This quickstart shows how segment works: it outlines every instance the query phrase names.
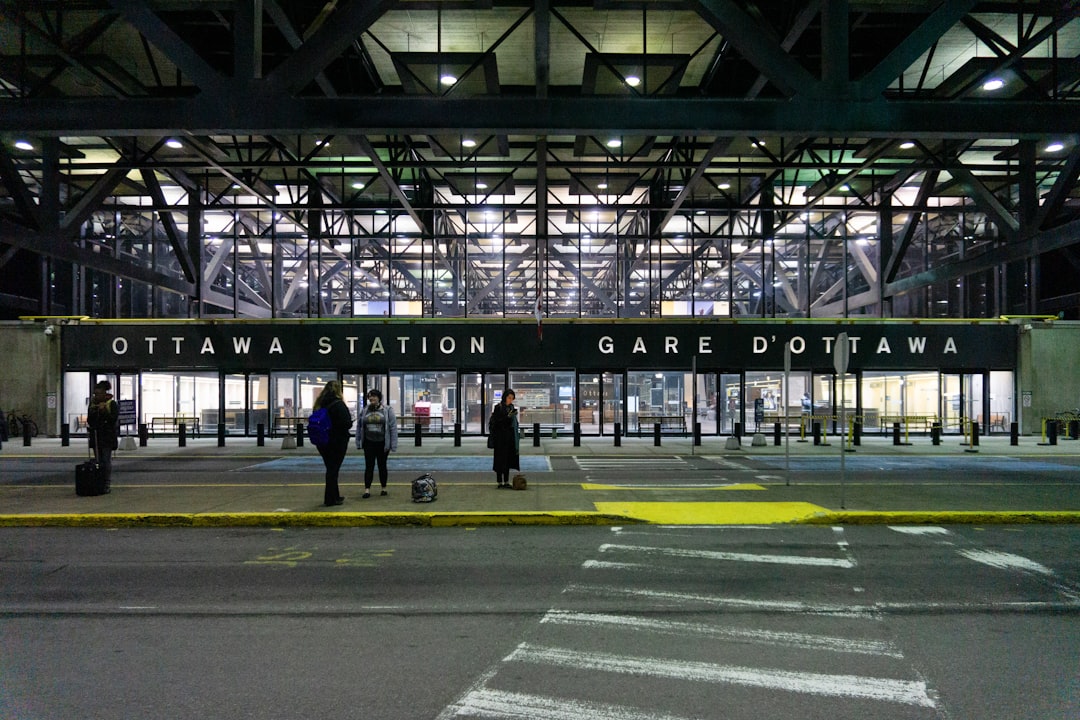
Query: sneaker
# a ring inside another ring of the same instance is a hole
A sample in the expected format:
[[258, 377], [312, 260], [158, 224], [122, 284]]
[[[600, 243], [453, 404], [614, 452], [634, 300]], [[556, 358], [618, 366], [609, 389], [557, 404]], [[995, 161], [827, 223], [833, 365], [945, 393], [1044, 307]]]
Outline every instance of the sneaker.
[[366, 491], [362, 494], [362, 498], [365, 499], [369, 498], [371, 497], [370, 492]]
[[387, 496], [388, 494], [387, 490], [386, 489], [382, 489], [380, 493], [381, 496]]

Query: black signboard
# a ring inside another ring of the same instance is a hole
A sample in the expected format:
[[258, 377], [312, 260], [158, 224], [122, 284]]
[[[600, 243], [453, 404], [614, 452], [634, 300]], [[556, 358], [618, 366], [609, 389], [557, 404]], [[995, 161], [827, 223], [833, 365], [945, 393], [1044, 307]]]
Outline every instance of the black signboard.
[[849, 338], [850, 370], [981, 369], [1013, 369], [1016, 363], [1017, 326], [993, 322], [929, 322], [697, 321], [545, 320], [542, 337], [534, 324], [526, 321], [405, 321], [356, 319], [316, 321], [94, 322], [62, 327], [62, 355], [65, 369], [211, 369], [229, 372], [313, 369], [374, 372], [421, 369], [446, 370], [551, 369], [555, 368], [653, 370], [689, 369], [696, 358], [697, 369], [782, 369], [785, 344], [791, 343], [792, 369], [831, 372], [835, 339], [843, 331]]

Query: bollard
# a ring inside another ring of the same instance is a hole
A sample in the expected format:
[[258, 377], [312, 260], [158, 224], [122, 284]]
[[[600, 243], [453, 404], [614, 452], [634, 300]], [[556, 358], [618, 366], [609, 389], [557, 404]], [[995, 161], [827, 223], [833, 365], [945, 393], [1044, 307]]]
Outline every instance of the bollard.
[[1010, 425], [1010, 446], [1018, 446], [1019, 442], [1019, 426], [1018, 422], [1011, 422]]
[[813, 443], [815, 447], [821, 445], [822, 433], [822, 429], [820, 421], [813, 421], [812, 425], [812, 429]]
[[261, 447], [265, 446], [265, 424], [261, 423], [257, 423], [257, 446]]
[[[581, 427], [580, 422], [573, 422], [573, 447], [581, 447]], [[555, 435], [553, 430], [553, 438]]]
[[1068, 423], [1068, 435], [1069, 439], [1075, 440], [1080, 439], [1080, 420], [1070, 420]]
[[187, 431], [186, 423], [181, 422], [178, 426], [178, 447], [186, 447], [186, 429]]
[[702, 445], [701, 426], [700, 422], [695, 421], [693, 424], [693, 443], [696, 448]]
[[861, 439], [863, 427], [863, 423], [861, 419], [857, 418], [853, 420], [853, 444], [856, 446], [861, 446]]
[[70, 446], [70, 429], [67, 423], [64, 423], [61, 427], [61, 443], [62, 447], [66, 447]]
[[226, 425], [223, 423], [217, 423], [217, 447], [225, 447], [226, 429]]
[[533, 447], [540, 447], [540, 423], [536, 422], [537, 423], [533, 423], [532, 436], [533, 434]]
[[1057, 446], [1058, 432], [1057, 422], [1053, 420], [1047, 422], [1047, 433], [1049, 446]]
[[781, 438], [782, 434], [780, 421], [779, 422], [774, 423], [774, 446], [780, 446], [782, 443]]
[[659, 447], [661, 446], [661, 423], [654, 423], [653, 428], [654, 446]]
[[138, 427], [139, 442], [140, 447], [146, 447], [148, 444], [149, 430], [148, 425], [144, 423], [140, 423]]
[[23, 426], [23, 445], [27, 447], [31, 446], [31, 430], [30, 426], [28, 422], [24, 422], [22, 428]]
[[422, 447], [422, 425], [418, 422], [414, 424], [414, 447]]
[[621, 447], [621, 423], [616, 422], [614, 425], [614, 430], [613, 434], [614, 442], [614, 447]]
[[902, 444], [900, 438], [900, 422], [893, 422], [893, 446], [899, 446]]
[[934, 422], [931, 427], [931, 438], [933, 446], [940, 446], [941, 442], [941, 437], [942, 427], [940, 422]]
[[305, 428], [302, 422], [297, 422], [295, 426], [295, 434], [294, 432], [297, 447], [303, 447], [304, 445]]
[[970, 446], [964, 452], [975, 453], [979, 452], [978, 448], [979, 442], [979, 422], [971, 422], [971, 431]]
[[456, 422], [454, 425], [454, 447], [461, 447], [462, 441], [462, 427], [460, 422]]
[[743, 435], [743, 422], [735, 422], [733, 425], [733, 436], [739, 439], [741, 445], [741, 438]]

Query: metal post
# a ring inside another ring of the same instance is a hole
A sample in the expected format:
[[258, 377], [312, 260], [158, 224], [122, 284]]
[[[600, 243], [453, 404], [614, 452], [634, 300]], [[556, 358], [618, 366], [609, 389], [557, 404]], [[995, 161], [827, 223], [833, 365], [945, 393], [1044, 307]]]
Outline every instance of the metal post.
[[62, 447], [66, 447], [70, 446], [70, 429], [68, 423], [63, 423], [61, 426], [61, 443]]
[[775, 422], [774, 425], [774, 446], [781, 446], [781, 433], [782, 431], [780, 422]]
[[265, 446], [265, 423], [257, 423], [257, 446], [261, 447]]
[[900, 422], [893, 422], [893, 446], [901, 446], [900, 431]]
[[141, 422], [138, 427], [139, 441], [140, 447], [146, 447], [148, 444], [149, 429], [147, 424]]
[[931, 435], [932, 445], [939, 446], [941, 442], [941, 435], [942, 427], [940, 422], [934, 422], [931, 427]]
[[303, 447], [304, 443], [304, 435], [305, 435], [303, 423], [297, 422], [295, 426], [295, 432], [296, 444], [298, 448]]
[[456, 422], [454, 425], [454, 447], [460, 447], [462, 443], [462, 427], [460, 422]]
[[654, 423], [653, 430], [654, 442], [654, 446], [659, 447], [661, 446], [661, 423]]
[[702, 442], [701, 429], [701, 423], [696, 420], [693, 424], [693, 446], [701, 446]]
[[581, 427], [580, 422], [573, 422], [573, 443], [574, 447], [581, 447]]
[[223, 423], [217, 423], [217, 443], [218, 447], [225, 447], [226, 429], [226, 425]]
[[532, 435], [533, 433], [533, 447], [540, 447], [540, 423], [534, 421]]
[[622, 431], [621, 423], [616, 422], [614, 425], [613, 437], [614, 439], [614, 447], [621, 447], [621, 429]]
[[1019, 426], [1018, 422], [1011, 422], [1010, 425], [1010, 446], [1018, 446], [1019, 442]]
[[186, 423], [181, 422], [178, 426], [178, 447], [186, 447], [186, 432], [187, 430]]
[[417, 421], [414, 425], [414, 447], [422, 447], [422, 425]]

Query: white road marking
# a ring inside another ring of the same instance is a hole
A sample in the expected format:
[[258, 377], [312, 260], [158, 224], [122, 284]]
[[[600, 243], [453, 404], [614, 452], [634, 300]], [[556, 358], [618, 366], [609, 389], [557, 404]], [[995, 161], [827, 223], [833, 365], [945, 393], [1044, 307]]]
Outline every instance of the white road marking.
[[903, 654], [893, 644], [886, 641], [867, 640], [789, 632], [722, 627], [699, 623], [661, 620], [634, 616], [551, 610], [541, 619], [541, 623], [590, 627], [618, 628], [634, 631], [645, 631], [678, 636], [710, 637], [746, 643], [790, 647], [807, 650], [820, 650], [833, 652], [862, 654], [895, 658], [903, 658]]
[[912, 535], [949, 535], [950, 531], [941, 527], [899, 526], [888, 526], [890, 530], [898, 533]]
[[1052, 570], [1036, 562], [1014, 554], [996, 551], [984, 550], [959, 550], [959, 554], [971, 560], [988, 566], [1006, 570], [1013, 569], [1039, 573], [1044, 575], [1051, 576], [1055, 574]]
[[834, 526], [833, 528], [834, 534], [838, 536], [837, 544], [840, 550], [851, 564], [853, 568], [856, 563], [854, 555], [852, 552], [844, 534], [844, 528], [839, 526]]
[[454, 711], [449, 717], [470, 717], [538, 720], [684, 720], [672, 715], [644, 712], [629, 707], [589, 702], [565, 700], [536, 695], [503, 691], [484, 688], [469, 693], [452, 707]]
[[722, 561], [731, 561], [757, 563], [827, 567], [852, 568], [856, 565], [851, 559], [828, 558], [805, 556], [755, 554], [653, 547], [609, 544], [605, 544], [600, 546], [600, 552], [618, 551], [623, 552], [632, 552]]
[[[583, 569], [634, 570], [632, 571], [655, 570], [652, 565], [641, 563], [628, 563], [612, 562], [596, 560], [586, 560], [582, 565]], [[686, 574], [690, 571], [680, 569], [670, 568], [664, 568], [665, 572], [672, 574]]]
[[713, 606], [771, 612], [782, 612], [826, 615], [843, 617], [876, 618], [878, 614], [876, 606], [868, 606], [829, 604], [811, 604], [798, 601], [773, 601], [726, 597], [626, 588], [619, 588], [603, 585], [571, 584], [562, 592], [604, 596], [619, 596], [646, 599], [653, 603], [667, 603], [679, 606], [695, 603]]
[[879, 701], [933, 708], [936, 703], [928, 696], [925, 682], [893, 679], [802, 672], [723, 665], [692, 661], [680, 661], [661, 658], [633, 657], [597, 652], [583, 652], [521, 643], [504, 661], [552, 665], [583, 670], [728, 684], [824, 696], [869, 699]]

